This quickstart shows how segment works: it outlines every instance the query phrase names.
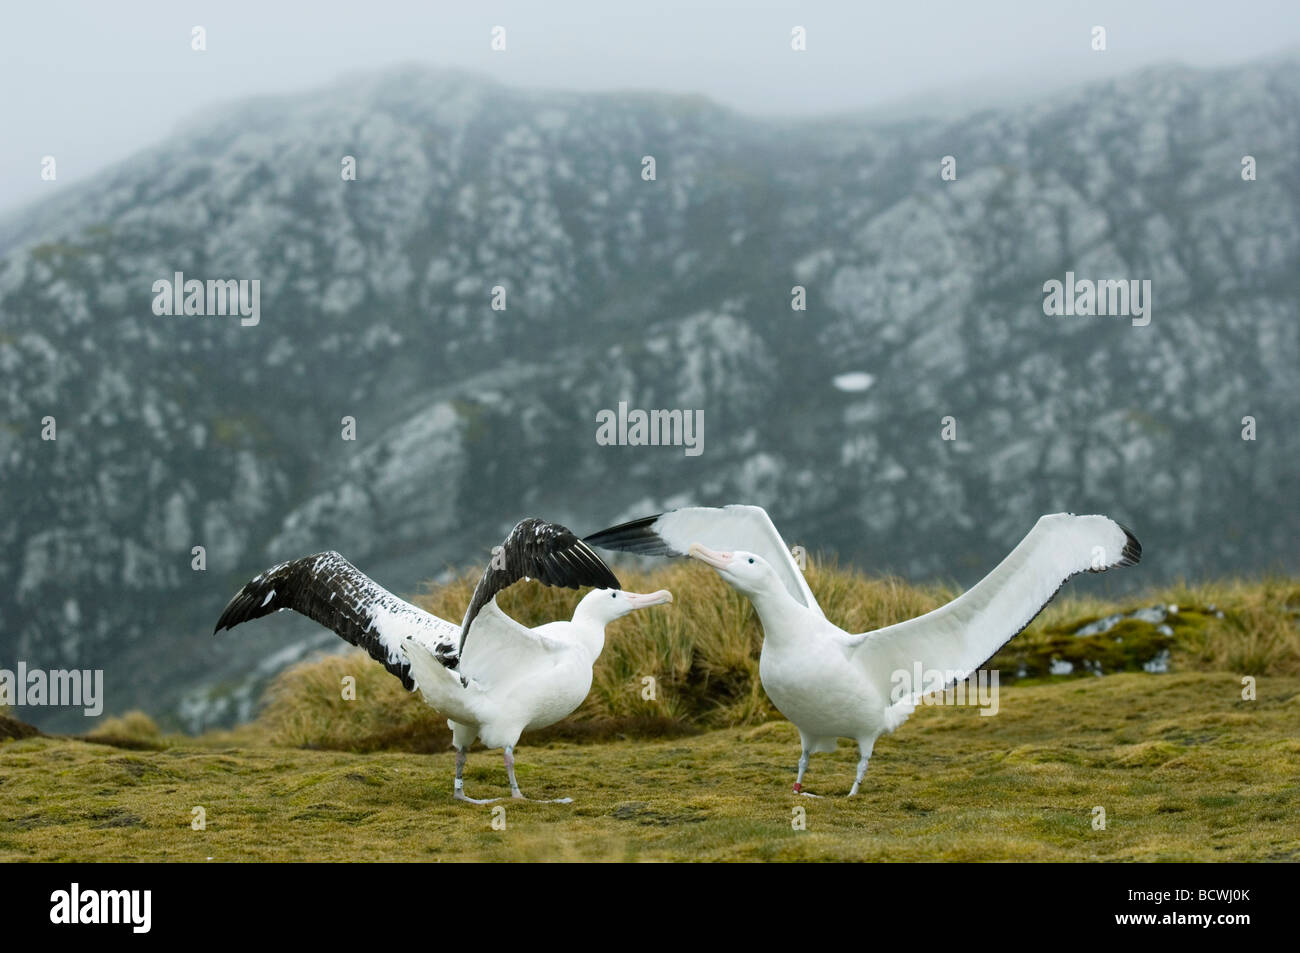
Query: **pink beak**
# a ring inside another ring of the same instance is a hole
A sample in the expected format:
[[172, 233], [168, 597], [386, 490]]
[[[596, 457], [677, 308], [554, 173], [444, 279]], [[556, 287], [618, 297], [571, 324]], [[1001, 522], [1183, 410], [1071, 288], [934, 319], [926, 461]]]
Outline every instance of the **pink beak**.
[[645, 594], [629, 592], [625, 592], [626, 599], [634, 609], [639, 609], [673, 602], [673, 596], [669, 590], [662, 589], [654, 592]]
[[715, 569], [720, 570], [728, 568], [734, 558], [734, 554], [730, 552], [720, 552], [709, 549], [697, 543], [692, 543], [688, 550], [688, 555], [701, 561]]

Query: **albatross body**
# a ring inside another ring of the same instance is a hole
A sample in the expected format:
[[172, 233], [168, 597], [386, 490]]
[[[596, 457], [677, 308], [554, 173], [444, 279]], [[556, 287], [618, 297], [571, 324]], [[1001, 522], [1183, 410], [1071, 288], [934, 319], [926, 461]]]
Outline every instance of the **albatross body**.
[[514, 775], [513, 749], [522, 733], [555, 724], [576, 710], [590, 691], [593, 666], [605, 646], [605, 625], [635, 610], [673, 601], [667, 589], [644, 595], [616, 589], [595, 589], [582, 598], [570, 621], [557, 621], [529, 629], [505, 614], [493, 599], [483, 607], [472, 627], [473, 639], [465, 646], [454, 671], [441, 662], [445, 644], [431, 646], [414, 637], [403, 641], [401, 648], [424, 701], [447, 717], [458, 759], [453, 796], [476, 803], [491, 803], [466, 797], [462, 777], [468, 750], [477, 737], [487, 748], [502, 748], [512, 797], [523, 798]]
[[[432, 707], [447, 716], [457, 754], [454, 797], [475, 803], [492, 803], [467, 797], [463, 787], [463, 771], [469, 747], [478, 738], [489, 748], [502, 748], [512, 797], [523, 798], [514, 774], [514, 747], [523, 732], [551, 725], [576, 710], [590, 690], [593, 664], [603, 650], [605, 625], [636, 609], [671, 602], [669, 591], [641, 594], [621, 591], [617, 578], [593, 551], [562, 526], [530, 518], [519, 523], [498, 549], [476, 587], [462, 624], [453, 624], [392, 595], [336, 552], [325, 552], [280, 564], [254, 577], [227, 605], [214, 632], [279, 610], [292, 609], [333, 630], [348, 642], [363, 648]], [[578, 605], [571, 619], [528, 628], [506, 615], [495, 602], [497, 593], [522, 577], [569, 588], [596, 586]]]
[[[794, 791], [800, 792], [811, 754], [834, 750], [839, 737], [856, 740], [861, 756], [850, 795], [858, 793], [876, 739], [903, 724], [922, 694], [965, 679], [1031, 622], [1071, 575], [1137, 563], [1142, 547], [1128, 530], [1104, 516], [1049, 515], [1041, 517], [1033, 529], [991, 573], [952, 602], [919, 617], [867, 633], [849, 634], [826, 618], [767, 513], [761, 507], [733, 505], [721, 508], [690, 507], [632, 521], [586, 537], [592, 545], [646, 555], [689, 555], [712, 567], [730, 585], [750, 598], [765, 632], [759, 667], [762, 685], [777, 709], [798, 728], [802, 745]], [[939, 683], [909, 685], [918, 665], [921, 671], [942, 673]]]

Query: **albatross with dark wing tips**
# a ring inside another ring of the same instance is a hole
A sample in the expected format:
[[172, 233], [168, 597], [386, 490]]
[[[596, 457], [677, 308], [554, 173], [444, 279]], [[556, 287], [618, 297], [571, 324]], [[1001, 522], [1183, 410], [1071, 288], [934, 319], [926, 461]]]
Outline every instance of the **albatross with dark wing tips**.
[[[876, 738], [904, 723], [921, 695], [968, 677], [1036, 617], [1068, 578], [1083, 571], [1097, 572], [1138, 563], [1142, 548], [1130, 531], [1104, 516], [1046, 515], [994, 570], [960, 597], [925, 615], [867, 633], [849, 634], [826, 619], [768, 514], [761, 507], [734, 505], [721, 508], [690, 507], [642, 518], [587, 536], [585, 541], [599, 547], [649, 555], [690, 556], [713, 568], [727, 583], [750, 598], [764, 630], [759, 672], [763, 687], [775, 705], [800, 731], [801, 751], [794, 790], [800, 794], [811, 753], [834, 750], [838, 737], [855, 739], [861, 756], [850, 795], [858, 793]], [[907, 676], [919, 667], [924, 672], [940, 672], [947, 682], [917, 686], [899, 698], [900, 673]]]
[[[523, 799], [514, 773], [514, 747], [523, 731], [541, 728], [561, 720], [577, 708], [589, 692], [593, 665], [603, 649], [605, 625], [634, 610], [673, 601], [667, 589], [648, 594], [623, 592], [616, 577], [597, 554], [565, 527], [538, 519], [524, 519], [512, 529], [480, 579], [460, 627], [427, 612], [386, 591], [336, 552], [325, 552], [282, 563], [254, 577], [226, 606], [213, 633], [280, 610], [293, 610], [325, 626], [384, 665], [409, 690], [418, 688], [428, 705], [448, 716], [456, 753], [455, 798], [481, 804], [494, 801], [469, 799], [463, 789], [463, 770], [469, 748], [477, 737], [489, 748], [502, 748], [512, 797]], [[564, 588], [595, 587], [577, 606], [571, 619], [529, 628], [508, 617], [497, 605], [495, 595], [516, 581], [527, 578]]]

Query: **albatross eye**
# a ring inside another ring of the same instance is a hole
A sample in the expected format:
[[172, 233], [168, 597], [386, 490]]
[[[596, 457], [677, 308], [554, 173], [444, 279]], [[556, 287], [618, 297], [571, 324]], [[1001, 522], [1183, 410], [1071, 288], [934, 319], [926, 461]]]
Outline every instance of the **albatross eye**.
[[748, 559], [748, 563], [753, 565], [755, 561], [752, 557]]
[[618, 594], [617, 592], [613, 592], [612, 594], [611, 592], [611, 598], [612, 598], [616, 599]]

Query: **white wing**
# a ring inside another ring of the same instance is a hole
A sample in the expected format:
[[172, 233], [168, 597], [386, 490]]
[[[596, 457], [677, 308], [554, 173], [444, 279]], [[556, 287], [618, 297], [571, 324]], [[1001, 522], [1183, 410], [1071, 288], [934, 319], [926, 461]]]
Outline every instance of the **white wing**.
[[471, 626], [471, 630], [458, 664], [458, 671], [487, 691], [506, 689], [522, 678], [541, 677], [561, 659], [559, 654], [569, 643], [544, 635], [517, 622], [501, 611], [494, 596], [479, 612]]
[[723, 507], [687, 507], [632, 521], [599, 532], [585, 538], [586, 542], [605, 548], [646, 555], [684, 556], [693, 542], [721, 551], [744, 550], [757, 554], [769, 563], [792, 596], [801, 604], [818, 614], [823, 614], [790, 551], [764, 509], [758, 506], [734, 504]]
[[1036, 617], [1068, 578], [1083, 571], [1099, 572], [1113, 567], [1133, 565], [1140, 560], [1141, 546], [1128, 530], [1103, 515], [1052, 514], [1041, 517], [1031, 531], [993, 571], [960, 597], [925, 615], [849, 639], [851, 656], [882, 682], [887, 697], [892, 674], [898, 672], [913, 673], [918, 662], [924, 672], [945, 672], [945, 683], [960, 681], [986, 661]]

